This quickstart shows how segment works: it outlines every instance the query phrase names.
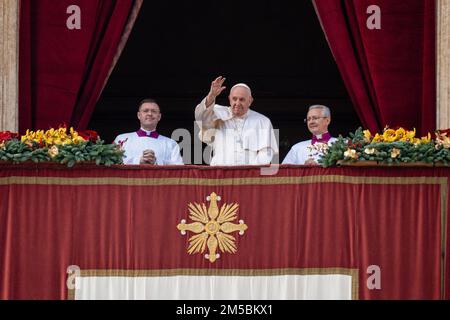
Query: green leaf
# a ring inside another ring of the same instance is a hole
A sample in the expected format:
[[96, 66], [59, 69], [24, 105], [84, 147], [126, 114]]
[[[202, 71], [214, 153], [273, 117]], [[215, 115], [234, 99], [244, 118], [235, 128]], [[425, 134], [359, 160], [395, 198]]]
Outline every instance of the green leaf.
[[68, 160], [67, 166], [70, 168], [74, 166], [75, 165], [75, 161], [73, 159], [69, 161]]

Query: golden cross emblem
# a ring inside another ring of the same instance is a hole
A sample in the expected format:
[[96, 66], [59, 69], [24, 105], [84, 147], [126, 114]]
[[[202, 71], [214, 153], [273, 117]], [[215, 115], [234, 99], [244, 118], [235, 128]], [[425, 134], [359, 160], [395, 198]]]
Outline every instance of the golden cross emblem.
[[221, 252], [236, 253], [237, 249], [235, 241], [235, 237], [229, 234], [238, 231], [241, 236], [248, 228], [242, 219], [238, 224], [230, 222], [237, 219], [237, 212], [239, 205], [235, 203], [225, 204], [219, 209], [217, 202], [221, 200], [220, 196], [213, 192], [206, 199], [211, 202], [208, 209], [205, 204], [191, 203], [188, 204], [189, 214], [189, 218], [195, 222], [187, 224], [184, 219], [177, 225], [177, 229], [180, 230], [182, 235], [185, 235], [187, 230], [196, 233], [189, 240], [188, 253], [191, 254], [205, 252], [207, 246], [210, 253], [205, 254], [205, 258], [212, 263], [221, 256], [217, 251], [217, 247]]

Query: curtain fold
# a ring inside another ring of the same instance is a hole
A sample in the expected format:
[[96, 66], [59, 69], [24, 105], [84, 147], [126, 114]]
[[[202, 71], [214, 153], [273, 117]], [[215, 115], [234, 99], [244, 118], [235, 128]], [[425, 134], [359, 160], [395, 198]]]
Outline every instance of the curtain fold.
[[[357, 113], [364, 126], [373, 132], [379, 132], [387, 125], [391, 127], [402, 126], [410, 129], [415, 128], [422, 134], [435, 130], [436, 99], [435, 64], [435, 4], [433, 0], [412, 0], [407, 2], [380, 0], [375, 2], [367, 0], [315, 0], [314, 5], [331, 50]], [[368, 29], [366, 20], [374, 13], [367, 13], [367, 8], [375, 3], [380, 9], [381, 29]]]
[[[19, 129], [22, 133], [27, 129], [47, 129], [64, 123], [81, 130], [86, 129], [96, 103], [129, 35], [143, 1], [141, 0], [126, 0], [114, 1], [100, 0], [56, 1], [44, 0], [38, 1], [22, 0], [20, 12], [19, 119]], [[75, 13], [67, 9], [73, 4], [79, 7], [80, 30], [67, 28], [66, 21]]]

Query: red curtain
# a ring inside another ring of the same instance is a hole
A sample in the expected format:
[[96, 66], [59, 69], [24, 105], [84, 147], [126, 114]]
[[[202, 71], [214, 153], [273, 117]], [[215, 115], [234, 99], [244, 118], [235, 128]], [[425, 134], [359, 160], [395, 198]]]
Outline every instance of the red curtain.
[[[444, 284], [449, 298], [449, 270], [444, 275], [444, 259], [449, 257], [445, 231], [448, 218], [448, 180], [450, 172], [447, 168], [308, 168], [282, 167], [276, 176], [260, 176], [259, 168], [231, 168], [187, 166], [169, 168], [117, 166], [112, 168], [89, 166], [78, 166], [70, 170], [57, 166], [0, 165], [0, 299], [65, 299], [69, 296], [66, 285], [68, 265], [77, 265], [83, 270], [127, 270], [131, 272], [158, 270], [192, 270], [191, 274], [216, 274], [228, 270], [253, 270], [255, 274], [263, 270], [277, 270], [281, 272], [300, 272], [306, 269], [322, 270], [328, 268], [357, 270], [356, 297], [363, 299], [438, 299], [443, 297]], [[183, 218], [189, 222], [188, 203], [208, 203], [206, 197], [214, 191], [222, 198], [217, 205], [239, 203], [237, 223], [242, 218], [249, 228], [242, 237], [236, 234], [236, 254], [224, 253], [212, 264], [201, 254], [188, 255], [187, 250], [189, 236], [182, 236], [176, 226]], [[380, 268], [380, 288], [368, 288], [368, 268], [374, 265]]]
[[[62, 0], [58, 1], [46, 0], [35, 1], [31, 0], [22, 0], [20, 8], [19, 97], [19, 128], [21, 132], [27, 129], [45, 129], [65, 123], [78, 129], [85, 129], [101, 92], [129, 34], [143, 0], [122, 0], [118, 1], [106, 0]], [[68, 29], [66, 22], [74, 12], [67, 9], [75, 4], [79, 8], [80, 29]]]
[[[435, 0], [416, 0], [402, 1], [380, 0], [314, 0], [316, 11], [342, 77], [358, 115], [364, 126], [374, 132], [379, 132], [386, 124], [391, 127], [400, 126], [417, 129], [421, 134], [435, 130], [436, 95], [435, 70]], [[367, 8], [371, 5], [376, 5], [380, 8], [381, 28], [370, 30], [367, 26], [367, 20], [374, 12], [367, 13]]]

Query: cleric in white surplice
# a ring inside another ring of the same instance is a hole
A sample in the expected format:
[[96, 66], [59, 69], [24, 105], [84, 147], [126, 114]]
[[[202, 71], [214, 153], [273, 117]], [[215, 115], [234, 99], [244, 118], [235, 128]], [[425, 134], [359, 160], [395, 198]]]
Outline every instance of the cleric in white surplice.
[[302, 141], [294, 145], [283, 160], [282, 164], [291, 164], [310, 165], [314, 166], [319, 165], [318, 161], [328, 149], [329, 146], [337, 140], [336, 138], [332, 137], [328, 131], [328, 127], [331, 121], [331, 113], [329, 107], [322, 105], [311, 105], [308, 110], [307, 116], [304, 120], [307, 125], [308, 129], [312, 134], [312, 138], [310, 140]]
[[161, 118], [161, 114], [159, 106], [153, 99], [145, 99], [140, 103], [137, 115], [140, 122], [141, 128], [137, 131], [118, 135], [115, 139], [114, 143], [121, 146], [125, 151], [123, 160], [124, 164], [142, 164], [165, 165], [183, 165], [183, 161], [180, 155], [180, 150], [178, 144], [174, 140], [159, 134], [156, 130], [157, 125]]

